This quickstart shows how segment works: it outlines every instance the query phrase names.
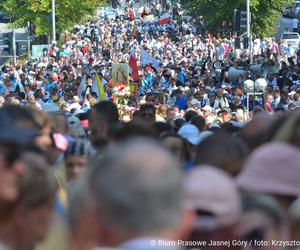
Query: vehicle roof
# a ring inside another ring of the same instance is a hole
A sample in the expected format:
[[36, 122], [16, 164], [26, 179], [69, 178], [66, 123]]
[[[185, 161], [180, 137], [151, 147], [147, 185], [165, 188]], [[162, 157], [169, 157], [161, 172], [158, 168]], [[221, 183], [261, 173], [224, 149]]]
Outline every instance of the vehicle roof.
[[282, 35], [285, 34], [295, 34], [299, 35], [299, 33], [295, 32], [286, 32], [282, 33]]

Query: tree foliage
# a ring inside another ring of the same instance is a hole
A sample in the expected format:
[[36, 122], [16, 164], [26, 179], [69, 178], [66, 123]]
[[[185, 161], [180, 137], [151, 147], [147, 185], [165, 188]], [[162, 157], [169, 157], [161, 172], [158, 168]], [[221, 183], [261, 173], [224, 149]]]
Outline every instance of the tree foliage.
[[[51, 33], [51, 0], [2, 0], [2, 8], [8, 15], [12, 17], [12, 27], [22, 27], [26, 26], [27, 22], [31, 22], [34, 26], [36, 35], [46, 35]], [[56, 5], [55, 9], [56, 15], [56, 28], [58, 32], [69, 30], [71, 28], [76, 24], [78, 24], [94, 14], [96, 10], [98, 4], [102, 3], [106, 0], [56, 0]]]
[[[209, 29], [213, 31], [217, 30], [217, 29], [223, 21], [229, 20], [233, 21], [234, 9], [241, 10], [246, 10], [246, 0], [195, 0], [191, 1], [187, 0], [183, 0], [183, 4], [193, 16], [199, 17], [202, 16], [204, 21]], [[278, 19], [284, 7], [291, 6], [294, 1], [292, 0], [250, 0], [250, 5], [252, 17], [251, 30], [257, 35], [263, 37], [270, 36], [274, 36], [278, 23]]]

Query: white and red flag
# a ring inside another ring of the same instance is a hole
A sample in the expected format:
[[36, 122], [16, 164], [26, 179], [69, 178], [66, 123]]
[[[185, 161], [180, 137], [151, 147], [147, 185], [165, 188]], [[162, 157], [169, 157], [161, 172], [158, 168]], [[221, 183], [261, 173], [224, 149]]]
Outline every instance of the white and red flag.
[[130, 66], [129, 72], [131, 75], [134, 81], [138, 81], [139, 80], [139, 76], [137, 63], [135, 55], [135, 51], [134, 47], [131, 51], [129, 62], [129, 68]]
[[171, 17], [170, 15], [166, 13], [167, 14], [164, 14], [158, 18], [157, 23], [158, 24], [162, 25], [165, 24], [169, 23], [171, 21]]

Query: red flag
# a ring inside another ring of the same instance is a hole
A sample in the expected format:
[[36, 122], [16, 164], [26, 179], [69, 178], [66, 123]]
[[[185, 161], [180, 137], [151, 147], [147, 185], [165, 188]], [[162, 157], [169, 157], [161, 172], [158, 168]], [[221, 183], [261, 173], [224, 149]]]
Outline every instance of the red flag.
[[138, 67], [137, 64], [135, 56], [135, 51], [134, 47], [131, 51], [130, 57], [129, 61], [130, 73], [134, 81], [138, 81], [139, 79]]

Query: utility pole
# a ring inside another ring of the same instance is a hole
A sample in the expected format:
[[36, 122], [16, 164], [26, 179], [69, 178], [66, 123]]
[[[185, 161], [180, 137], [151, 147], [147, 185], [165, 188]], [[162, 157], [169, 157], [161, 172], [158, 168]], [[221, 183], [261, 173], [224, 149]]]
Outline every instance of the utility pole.
[[29, 61], [31, 57], [30, 52], [30, 22], [27, 22], [27, 38], [28, 52], [28, 61]]
[[12, 40], [13, 54], [13, 64], [16, 65], [16, 40], [15, 31], [13, 28], [12, 35]]
[[52, 42], [56, 42], [56, 29], [55, 24], [56, 26], [55, 21], [55, 0], [51, 0], [52, 2], [52, 29], [53, 37]]
[[249, 50], [250, 63], [252, 63], [252, 47], [251, 38], [250, 23], [250, 0], [247, 0], [247, 35]]

